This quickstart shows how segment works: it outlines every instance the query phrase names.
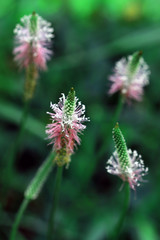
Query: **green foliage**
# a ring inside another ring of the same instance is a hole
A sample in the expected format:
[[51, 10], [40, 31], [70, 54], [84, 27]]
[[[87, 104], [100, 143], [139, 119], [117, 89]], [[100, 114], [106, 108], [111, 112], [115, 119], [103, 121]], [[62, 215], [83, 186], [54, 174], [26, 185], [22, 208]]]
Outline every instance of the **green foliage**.
[[[159, 95], [160, 83], [159, 78], [160, 72], [159, 68], [160, 58], [160, 29], [159, 25], [160, 15], [160, 5], [154, 0], [134, 1], [104, 0], [70, 0], [66, 1], [60, 0], [18, 1], [6, 0], [0, 3], [1, 28], [0, 39], [0, 133], [0, 165], [2, 173], [0, 179], [0, 200], [2, 208], [0, 214], [0, 240], [8, 239], [10, 229], [20, 204], [25, 190], [35, 173], [50, 151], [51, 147], [46, 140], [45, 127], [49, 122], [46, 112], [50, 110], [49, 103], [57, 103], [61, 93], [66, 93], [73, 86], [76, 92], [76, 96], [86, 105], [86, 115], [91, 120], [81, 137], [81, 144], [75, 151], [69, 169], [64, 171], [60, 200], [60, 206], [56, 215], [56, 232], [57, 240], [98, 240], [105, 239], [114, 228], [116, 220], [120, 214], [123, 203], [123, 192], [118, 192], [121, 182], [116, 186], [117, 180], [106, 173], [105, 165], [113, 149], [113, 144], [111, 136], [111, 121], [117, 105], [118, 95], [108, 96], [109, 84], [108, 78], [111, 74], [115, 62], [124, 56], [130, 55], [137, 51], [142, 50], [144, 59], [150, 67], [151, 73], [150, 85], [145, 88], [143, 101], [139, 103], [132, 103], [124, 105], [119, 121], [121, 128], [126, 139], [128, 147], [137, 150], [143, 157], [145, 164], [151, 170], [145, 178], [149, 181], [137, 189], [136, 200], [133, 193], [128, 218], [120, 239], [133, 239], [142, 240], [159, 239], [159, 225], [160, 215], [159, 204], [160, 194], [159, 187], [160, 175], [159, 171], [160, 139], [159, 111], [160, 101]], [[12, 53], [14, 44], [13, 35], [13, 29], [23, 15], [30, 14], [34, 11], [51, 23], [55, 30], [54, 43], [49, 46], [55, 51], [45, 73], [40, 71], [34, 98], [31, 103], [31, 109], [26, 124], [25, 133], [14, 167], [13, 175], [6, 179], [3, 173], [8, 164], [6, 154], [10, 154], [10, 148], [15, 141], [23, 109], [23, 97], [25, 73], [19, 69], [14, 62]], [[53, 189], [55, 178], [54, 170], [38, 199], [30, 203], [21, 223], [21, 228], [17, 236], [17, 240], [30, 238], [38, 240], [45, 239], [50, 207], [53, 197]], [[106, 139], [106, 147], [102, 157], [97, 157], [99, 150]]]

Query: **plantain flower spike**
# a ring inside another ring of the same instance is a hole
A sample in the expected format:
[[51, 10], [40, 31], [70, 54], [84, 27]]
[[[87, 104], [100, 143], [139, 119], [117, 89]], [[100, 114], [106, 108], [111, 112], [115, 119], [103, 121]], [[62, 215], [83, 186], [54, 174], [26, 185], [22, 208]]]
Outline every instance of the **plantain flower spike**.
[[113, 75], [111, 75], [109, 79], [112, 83], [109, 92], [111, 95], [118, 91], [120, 91], [123, 96], [128, 100], [132, 99], [137, 101], [141, 101], [142, 100], [143, 92], [143, 87], [149, 84], [149, 79], [150, 71], [148, 66], [145, 62], [142, 56], [142, 52], [140, 51], [136, 52], [132, 55], [127, 58], [123, 58], [117, 62], [115, 66]]
[[80, 139], [78, 135], [87, 127], [83, 124], [85, 121], [89, 121], [89, 119], [85, 117], [84, 112], [85, 114], [85, 105], [82, 105], [81, 103], [75, 95], [75, 92], [73, 88], [69, 91], [67, 98], [63, 93], [62, 96], [59, 100], [58, 104], [53, 104], [51, 103], [50, 105], [53, 111], [53, 113], [47, 112], [51, 117], [52, 123], [47, 125], [46, 130], [48, 137], [51, 141], [51, 144], [53, 144], [53, 149], [56, 153], [56, 156], [54, 160], [57, 164], [60, 167], [64, 165], [68, 166], [71, 160], [71, 156], [74, 152], [74, 149], [78, 143], [79, 146], [80, 142]]
[[54, 37], [53, 32], [54, 31], [50, 23], [45, 20], [36, 13], [34, 11], [31, 15], [25, 16], [21, 19], [21, 24], [17, 24], [14, 30], [15, 38], [15, 47], [13, 51], [14, 59], [18, 64], [20, 68], [24, 68], [26, 71], [25, 94], [25, 100], [32, 98], [36, 84], [38, 76], [38, 70], [47, 70], [47, 62], [50, 58], [53, 52], [50, 50], [51, 40]]
[[141, 155], [138, 155], [137, 151], [132, 151], [131, 149], [127, 149], [127, 146], [123, 135], [119, 127], [118, 122], [113, 129], [113, 138], [115, 145], [116, 150], [115, 150], [113, 154], [107, 162], [107, 166], [106, 168], [108, 173], [119, 176], [124, 182], [127, 181], [132, 189], [135, 190], [135, 187], [140, 185], [140, 183], [144, 181], [142, 177], [147, 174], [149, 168], [145, 168]]

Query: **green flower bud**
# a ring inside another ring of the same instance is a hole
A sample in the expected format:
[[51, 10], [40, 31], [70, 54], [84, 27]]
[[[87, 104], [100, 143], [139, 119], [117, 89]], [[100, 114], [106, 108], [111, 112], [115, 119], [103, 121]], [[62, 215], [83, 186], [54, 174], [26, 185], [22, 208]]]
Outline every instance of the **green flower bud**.
[[135, 72], [139, 64], [140, 59], [142, 55], [142, 51], [138, 51], [140, 52], [135, 52], [132, 56], [132, 58], [129, 65], [129, 74], [133, 75]]
[[113, 129], [113, 139], [115, 143], [116, 150], [119, 158], [119, 162], [121, 167], [125, 172], [126, 170], [127, 169], [125, 168], [130, 167], [130, 162], [129, 155], [128, 155], [126, 143], [123, 135], [119, 127], [119, 125], [117, 122], [115, 126]]
[[37, 14], [34, 12], [33, 12], [30, 19], [30, 26], [29, 27], [31, 35], [35, 35], [37, 31], [37, 27], [38, 19]]
[[72, 117], [73, 114], [75, 109], [76, 104], [75, 97], [75, 93], [74, 88], [71, 88], [71, 89], [68, 94], [67, 98], [64, 105], [64, 112], [67, 117], [68, 118]]

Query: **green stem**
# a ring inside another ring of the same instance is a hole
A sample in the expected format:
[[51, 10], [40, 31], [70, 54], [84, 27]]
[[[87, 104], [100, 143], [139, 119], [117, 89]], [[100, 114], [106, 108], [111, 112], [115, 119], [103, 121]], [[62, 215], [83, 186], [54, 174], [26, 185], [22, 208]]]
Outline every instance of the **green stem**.
[[48, 235], [48, 240], [52, 240], [53, 239], [53, 235], [55, 224], [55, 215], [58, 204], [59, 197], [60, 191], [61, 181], [62, 177], [62, 173], [63, 167], [57, 167], [57, 171], [56, 176], [55, 185], [54, 196], [53, 203], [50, 216], [49, 218]]
[[124, 101], [124, 97], [121, 95], [120, 94], [118, 104], [115, 112], [112, 120], [112, 129], [114, 127], [117, 121], [119, 121], [120, 115], [123, 107]]
[[16, 220], [15, 221], [13, 224], [11, 233], [10, 238], [10, 240], [14, 240], [17, 239], [16, 236], [19, 225], [23, 214], [30, 200], [28, 199], [24, 199], [22, 203], [16, 216]]
[[[112, 129], [115, 125], [115, 123], [119, 120], [121, 112], [123, 107], [124, 101], [124, 97], [121, 95], [120, 95], [118, 103], [114, 114], [109, 127], [106, 129]], [[108, 140], [109, 137], [106, 137], [106, 136], [110, 136], [111, 135], [107, 132], [105, 135], [105, 136], [105, 138], [101, 148], [97, 155], [97, 159], [101, 158], [103, 155], [105, 153]]]
[[113, 240], [117, 240], [119, 236], [123, 226], [127, 213], [129, 207], [130, 199], [130, 187], [128, 182], [126, 182], [125, 187], [125, 196], [124, 203], [120, 217], [114, 229], [110, 239]]

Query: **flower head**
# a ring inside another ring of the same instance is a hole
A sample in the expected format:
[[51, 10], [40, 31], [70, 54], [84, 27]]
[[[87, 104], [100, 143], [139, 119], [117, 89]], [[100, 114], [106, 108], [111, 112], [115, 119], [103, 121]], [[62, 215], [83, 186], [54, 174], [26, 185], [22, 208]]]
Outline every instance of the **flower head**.
[[36, 13], [31, 14], [33, 15], [24, 16], [21, 20], [21, 24], [17, 24], [16, 28], [14, 29], [16, 44], [18, 45], [15, 47], [13, 52], [15, 56], [15, 61], [17, 61], [20, 66], [20, 67], [27, 68], [30, 64], [34, 64], [40, 69], [46, 70], [46, 61], [49, 60], [52, 53], [52, 51], [48, 48], [50, 44], [52, 38], [54, 37], [53, 32], [53, 28], [52, 28], [50, 23], [46, 21]]
[[125, 96], [125, 97], [129, 99], [133, 99], [139, 101], [142, 99], [143, 91], [143, 87], [149, 84], [149, 77], [150, 73], [148, 65], [146, 64], [141, 55], [143, 53], [139, 52], [137, 52], [133, 54], [134, 55], [128, 57], [127, 59], [123, 58], [119, 61], [117, 62], [115, 66], [114, 73], [109, 79], [112, 83], [109, 93], [112, 94], [118, 91], [121, 91], [121, 94]]
[[126, 145], [125, 140], [119, 127], [117, 123], [113, 130], [113, 138], [115, 143], [116, 149], [116, 150], [107, 162], [107, 166], [106, 168], [109, 174], [110, 173], [119, 176], [123, 181], [127, 181], [132, 189], [135, 190], [135, 187], [140, 185], [140, 182], [144, 182], [143, 181], [142, 177], [147, 174], [149, 168], [145, 168], [143, 160], [142, 161], [141, 155], [138, 155], [137, 151], [133, 151], [130, 149], [127, 150], [127, 146]]
[[82, 132], [86, 127], [82, 122], [89, 121], [89, 119], [85, 117], [84, 112], [85, 114], [85, 106], [80, 103], [82, 102], [78, 102], [78, 98], [76, 97], [75, 96], [75, 92], [73, 88], [69, 91], [67, 98], [63, 93], [61, 98], [59, 99], [59, 103], [57, 104], [52, 104], [50, 105], [53, 111], [53, 113], [48, 112], [48, 113], [51, 117], [52, 123], [47, 125], [47, 129], [46, 132], [48, 135], [48, 139], [51, 139], [51, 144], [53, 144], [54, 152], [55, 150], [57, 154], [55, 160], [57, 164], [61, 165], [68, 164], [70, 160], [70, 156], [74, 151], [74, 147], [78, 144], [80, 144], [80, 139], [78, 135], [78, 134]]

